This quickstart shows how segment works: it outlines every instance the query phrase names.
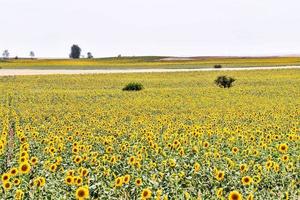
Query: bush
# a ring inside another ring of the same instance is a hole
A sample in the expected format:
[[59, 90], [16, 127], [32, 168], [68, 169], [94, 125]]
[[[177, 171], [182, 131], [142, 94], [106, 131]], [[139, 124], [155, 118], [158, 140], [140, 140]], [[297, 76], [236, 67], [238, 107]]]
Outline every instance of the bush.
[[218, 64], [213, 66], [215, 67], [213, 68], [222, 68], [222, 65]]
[[225, 76], [220, 76], [215, 80], [215, 84], [222, 88], [230, 88], [235, 80], [234, 78]]
[[141, 83], [137, 83], [133, 82], [128, 84], [123, 88], [123, 91], [138, 91], [143, 89], [144, 88], [142, 84]]

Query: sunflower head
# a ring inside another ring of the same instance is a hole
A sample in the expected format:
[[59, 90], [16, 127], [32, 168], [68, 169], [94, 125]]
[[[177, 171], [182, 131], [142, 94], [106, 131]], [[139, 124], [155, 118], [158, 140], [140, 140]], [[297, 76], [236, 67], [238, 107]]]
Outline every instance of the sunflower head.
[[68, 185], [72, 185], [73, 184], [73, 180], [74, 180], [72, 176], [66, 176], [65, 179], [65, 183]]
[[17, 178], [13, 180], [13, 184], [17, 186], [21, 183], [20, 179]]
[[224, 179], [225, 173], [224, 171], [220, 171], [218, 169], [215, 175], [215, 177], [218, 181], [222, 181]]
[[89, 188], [87, 186], [83, 186], [81, 187], [80, 187], [77, 189], [75, 194], [76, 198], [77, 199], [81, 200], [88, 199], [89, 197]]
[[249, 176], [246, 176], [242, 178], [242, 184], [245, 186], [247, 186], [251, 184], [252, 180], [253, 179]]
[[11, 176], [9, 173], [4, 173], [2, 176], [1, 180], [3, 181], [1, 182], [5, 182], [9, 181], [9, 180]]
[[11, 189], [12, 187], [12, 186], [11, 182], [7, 181], [5, 182], [3, 182], [3, 187], [5, 191], [7, 191]]
[[233, 147], [232, 149], [232, 153], [236, 154], [237, 152], [238, 154], [239, 149], [237, 147]]
[[197, 161], [194, 165], [194, 171], [195, 173], [199, 172], [200, 168], [200, 165]]
[[14, 167], [15, 168], [11, 168], [9, 172], [11, 176], [16, 176], [18, 173], [18, 169]]
[[138, 178], [135, 180], [136, 187], [137, 186], [141, 186], [142, 184], [142, 179]]
[[123, 180], [125, 184], [128, 184], [130, 180], [130, 174], [129, 176], [128, 174], [124, 176]]
[[150, 199], [152, 194], [151, 190], [147, 188], [148, 189], [143, 189], [141, 194], [141, 198], [144, 199]]
[[32, 165], [36, 165], [38, 161], [38, 158], [36, 157], [32, 157], [30, 160], [30, 161]]
[[237, 191], [231, 191], [228, 197], [228, 200], [242, 200], [242, 195]]
[[286, 153], [288, 150], [288, 145], [284, 143], [282, 145], [281, 143], [278, 147], [279, 152], [284, 153]]
[[287, 155], [283, 155], [281, 158], [281, 159], [283, 162], [287, 162], [289, 160], [289, 156]]
[[123, 184], [123, 177], [120, 177], [116, 178], [115, 183], [116, 188], [117, 187], [121, 187]]
[[19, 167], [19, 172], [22, 174], [28, 174], [30, 172], [31, 168], [30, 164], [27, 162], [23, 162], [25, 163], [21, 163]]
[[18, 189], [17, 188], [15, 195], [15, 199], [23, 199], [24, 196], [24, 192], [22, 190]]
[[174, 159], [170, 159], [169, 162], [170, 167], [175, 167], [176, 165], [176, 160]]

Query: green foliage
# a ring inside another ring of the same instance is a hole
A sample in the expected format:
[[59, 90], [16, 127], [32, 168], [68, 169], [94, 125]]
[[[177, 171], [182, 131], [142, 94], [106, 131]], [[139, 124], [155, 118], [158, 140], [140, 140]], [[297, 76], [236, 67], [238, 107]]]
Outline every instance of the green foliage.
[[123, 89], [123, 91], [138, 91], [143, 89], [144, 88], [142, 84], [141, 83], [131, 82], [132, 83], [128, 83]]
[[215, 80], [215, 84], [219, 86], [219, 87], [226, 88], [230, 88], [235, 80], [234, 78], [225, 76], [220, 76]]

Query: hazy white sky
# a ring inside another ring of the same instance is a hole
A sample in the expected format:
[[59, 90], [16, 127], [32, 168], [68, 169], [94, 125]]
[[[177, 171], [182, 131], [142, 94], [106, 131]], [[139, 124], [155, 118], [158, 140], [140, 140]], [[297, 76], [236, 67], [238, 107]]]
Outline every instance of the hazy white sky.
[[295, 0], [0, 0], [0, 52], [8, 48], [12, 56], [28, 56], [31, 49], [40, 57], [68, 57], [71, 44], [78, 44], [84, 52], [91, 51], [95, 57], [114, 56], [119, 54], [126, 55], [163, 55], [186, 56], [217, 55], [259, 55], [300, 54], [300, 0]]

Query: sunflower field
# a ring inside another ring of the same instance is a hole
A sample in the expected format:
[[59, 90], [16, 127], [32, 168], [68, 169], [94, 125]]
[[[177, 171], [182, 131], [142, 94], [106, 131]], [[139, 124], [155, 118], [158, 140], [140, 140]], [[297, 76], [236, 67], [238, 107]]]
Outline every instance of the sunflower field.
[[[196, 72], [180, 73], [164, 73], [88, 75], [64, 75], [0, 77], [0, 172], [1, 180], [0, 199], [157, 199], [227, 199], [231, 200], [252, 199], [291, 199], [296, 200], [300, 198], [300, 70], [272, 70], [267, 71]], [[215, 78], [221, 75], [227, 75], [236, 79], [231, 89], [223, 89], [214, 84]], [[122, 91], [123, 86], [131, 82], [143, 83], [144, 89], [140, 91]]]

